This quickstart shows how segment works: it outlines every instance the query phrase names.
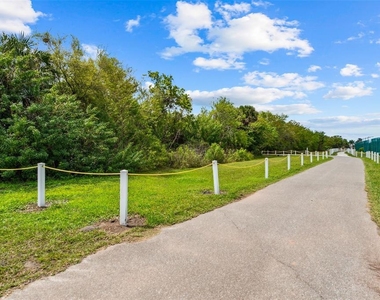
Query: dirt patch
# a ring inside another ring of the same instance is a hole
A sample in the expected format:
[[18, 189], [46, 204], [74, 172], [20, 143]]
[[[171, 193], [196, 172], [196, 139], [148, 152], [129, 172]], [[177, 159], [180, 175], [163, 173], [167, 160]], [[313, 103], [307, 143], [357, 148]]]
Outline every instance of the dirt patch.
[[40, 207], [35, 203], [30, 203], [26, 205], [17, 211], [24, 213], [30, 213], [43, 211], [43, 210], [52, 206], [58, 205], [62, 205], [68, 203], [68, 200], [56, 200], [53, 202], [46, 202], [44, 207]]
[[93, 225], [87, 226], [81, 229], [80, 230], [80, 231], [85, 232], [91, 231], [93, 230], [100, 229], [110, 234], [119, 234], [127, 231], [135, 227], [143, 227], [147, 224], [146, 219], [136, 214], [137, 215], [129, 215], [128, 217], [127, 226], [120, 225], [119, 220], [118, 218], [114, 218], [108, 221], [106, 221]]
[[37, 262], [33, 260], [29, 260], [24, 264], [24, 268], [28, 271], [35, 271], [41, 268], [41, 267], [40, 263]]

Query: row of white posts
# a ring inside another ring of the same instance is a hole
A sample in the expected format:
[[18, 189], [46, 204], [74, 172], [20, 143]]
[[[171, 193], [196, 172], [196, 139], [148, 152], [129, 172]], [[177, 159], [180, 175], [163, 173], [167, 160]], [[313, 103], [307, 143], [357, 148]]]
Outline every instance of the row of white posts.
[[[120, 225], [127, 226], [128, 216], [128, 170], [120, 170], [120, 210], [119, 217]], [[45, 183], [46, 179], [45, 164], [43, 163], [39, 163], [37, 168], [38, 186], [38, 207], [46, 207], [45, 196]], [[218, 195], [220, 194], [219, 179], [218, 168], [218, 164], [215, 159], [212, 163], [213, 176], [214, 190], [214, 194]], [[268, 158], [265, 158], [265, 179], [269, 179], [269, 162]], [[290, 170], [291, 166], [291, 156], [289, 153], [287, 156], [287, 169]], [[305, 165], [304, 164], [304, 155], [302, 152], [301, 156], [301, 166]], [[328, 157], [327, 152], [322, 152], [322, 159], [327, 158]], [[311, 164], [313, 161], [313, 153], [309, 153], [310, 160]], [[318, 161], [321, 153], [317, 152], [316, 151], [315, 155]]]
[[379, 153], [377, 153], [373, 151], [367, 151], [366, 154], [366, 158], [368, 158], [372, 160], [378, 164], [379, 164]]
[[[380, 154], [373, 151], [366, 151], [365, 153], [365, 157], [370, 159], [379, 164], [379, 158]], [[360, 156], [362, 159], [364, 151], [363, 153], [362, 151], [359, 152], [354, 149], [347, 149], [347, 152], [356, 157], [358, 157], [358, 153], [360, 153]]]

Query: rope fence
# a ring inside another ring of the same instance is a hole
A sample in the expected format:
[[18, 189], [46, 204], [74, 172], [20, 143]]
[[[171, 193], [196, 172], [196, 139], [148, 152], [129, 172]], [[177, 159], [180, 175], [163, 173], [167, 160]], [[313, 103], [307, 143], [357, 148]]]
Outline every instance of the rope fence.
[[[218, 166], [229, 169], [244, 169], [253, 168], [264, 164], [264, 175], [265, 179], [269, 179], [269, 162], [276, 165], [283, 161], [287, 160], [287, 169], [290, 170], [291, 166], [291, 154], [289, 153], [285, 158], [278, 160], [265, 158], [264, 160], [254, 164], [246, 166], [239, 166], [228, 164], [220, 164], [215, 160], [210, 164], [201, 167], [183, 171], [170, 173], [145, 173], [130, 173], [126, 170], [122, 170], [118, 173], [107, 173], [83, 172], [67, 170], [46, 166], [45, 163], [39, 163], [35, 166], [20, 168], [0, 169], [0, 171], [19, 171], [37, 169], [37, 203], [38, 207], [46, 207], [45, 196], [46, 169], [57, 172], [82, 175], [97, 176], [120, 176], [120, 215], [119, 217], [120, 225], [127, 226], [128, 218], [128, 176], [171, 176], [185, 174], [207, 168], [212, 167], [214, 190], [215, 195], [220, 195]], [[301, 161], [300, 163], [301, 167], [304, 165], [304, 153], [298, 153]], [[310, 152], [309, 155], [311, 164], [313, 161], [313, 153]], [[323, 152], [322, 158], [329, 158], [327, 153]], [[319, 159], [319, 153], [316, 154], [318, 161]], [[377, 154], [377, 160], [379, 159]]]

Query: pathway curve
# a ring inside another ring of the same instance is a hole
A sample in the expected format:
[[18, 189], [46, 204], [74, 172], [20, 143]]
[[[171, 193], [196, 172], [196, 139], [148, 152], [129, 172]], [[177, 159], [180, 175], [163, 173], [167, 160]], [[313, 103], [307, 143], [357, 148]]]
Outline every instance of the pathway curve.
[[55, 276], [36, 281], [22, 290], [18, 290], [5, 299], [203, 299], [380, 299], [380, 239], [375, 225], [368, 214], [367, 201], [364, 185], [364, 167], [361, 160], [350, 157], [338, 156], [331, 161], [274, 184], [242, 200], [205, 214], [186, 222], [165, 229], [158, 235], [148, 240], [137, 243], [116, 245], [87, 258], [82, 262]]

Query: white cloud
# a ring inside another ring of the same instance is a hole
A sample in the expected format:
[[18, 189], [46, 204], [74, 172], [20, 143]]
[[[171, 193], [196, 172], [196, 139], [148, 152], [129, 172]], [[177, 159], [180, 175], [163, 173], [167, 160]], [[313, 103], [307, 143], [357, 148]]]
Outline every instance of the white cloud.
[[141, 18], [139, 14], [136, 19], [132, 19], [127, 21], [125, 27], [126, 25], [126, 31], [128, 32], [132, 32], [134, 27], [138, 27], [140, 24], [140, 20]]
[[380, 62], [377, 62], [376, 65], [380, 70]]
[[306, 122], [302, 122], [304, 126], [319, 131], [323, 130], [326, 134], [331, 136], [335, 135], [339, 135], [349, 140], [350, 139], [356, 140], [360, 137], [363, 138], [369, 136], [378, 136], [380, 129], [380, 115], [375, 115], [365, 114], [367, 115], [353, 116], [337, 116], [320, 118], [312, 119]]
[[352, 41], [356, 40], [361, 39], [365, 36], [365, 33], [362, 32], [360, 33], [356, 36], [352, 36], [347, 38], [346, 40], [341, 41], [337, 41], [334, 43], [341, 44]]
[[208, 106], [219, 97], [226, 97], [230, 100], [236, 105], [249, 105], [264, 104], [268, 103], [284, 98], [288, 97], [292, 97], [298, 99], [306, 97], [304, 93], [296, 91], [290, 91], [282, 90], [275, 88], [254, 88], [247, 86], [238, 86], [240, 87], [224, 88], [212, 91], [199, 91], [201, 90], [185, 91], [192, 98], [195, 105], [203, 105]]
[[231, 5], [229, 4], [224, 4], [220, 1], [215, 2], [215, 8], [217, 12], [218, 12], [222, 15], [225, 20], [229, 20], [232, 18], [230, 17], [235, 17], [240, 15], [244, 13], [248, 13], [251, 9], [251, 5], [248, 3], [236, 3]]
[[365, 86], [364, 82], [360, 81], [356, 81], [345, 86], [338, 84], [333, 84], [334, 89], [328, 92], [323, 98], [328, 99], [332, 99], [340, 98], [338, 99], [348, 100], [352, 98], [372, 95], [374, 88], [368, 87]]
[[324, 87], [323, 83], [316, 81], [317, 77], [313, 76], [309, 76], [303, 77], [296, 73], [286, 73], [279, 75], [275, 73], [269, 72], [259, 72], [256, 71], [247, 73], [243, 76], [243, 80], [248, 84], [258, 86], [278, 88], [282, 88], [294, 90], [305, 90], [310, 91], [318, 89]]
[[320, 66], [315, 65], [311, 65], [308, 69], [307, 71], [310, 72], [315, 72], [322, 69]]
[[371, 74], [371, 77], [374, 78], [379, 78], [380, 76], [379, 74], [376, 74], [375, 73]]
[[256, 6], [257, 7], [262, 7], [267, 8], [269, 6], [273, 5], [272, 3], [265, 1], [259, 0], [261, 1], [252, 1], [252, 5]]
[[340, 70], [340, 74], [343, 76], [354, 76], [356, 77], [364, 75], [361, 72], [361, 68], [360, 68], [356, 65], [350, 64], [346, 64], [346, 66]]
[[360, 33], [356, 36], [352, 36], [348, 38], [347, 37], [347, 41], [352, 41], [354, 40], [363, 38], [365, 35], [365, 34], [361, 32], [362, 33]]
[[41, 12], [35, 11], [32, 7], [31, 0], [20, 0], [16, 1], [0, 1], [0, 32], [13, 33], [18, 33], [22, 32], [28, 36], [31, 32], [31, 28], [26, 24], [33, 24], [37, 22], [40, 17], [45, 15]]
[[289, 116], [292, 115], [303, 115], [320, 113], [321, 112], [310, 104], [308, 103], [299, 103], [301, 104], [280, 105], [256, 105], [255, 108], [258, 111], [269, 111], [275, 114], [284, 114]]
[[207, 6], [202, 3], [192, 4], [184, 2], [178, 1], [176, 5], [177, 9], [177, 15], [170, 15], [164, 20], [168, 24], [168, 28], [170, 32], [170, 37], [175, 40], [179, 47], [174, 47], [166, 48], [162, 54], [162, 57], [169, 58], [188, 52], [204, 52], [203, 39], [198, 34], [198, 30], [211, 28], [212, 24], [211, 13]]
[[270, 60], [266, 58], [264, 58], [258, 62], [260, 63], [258, 64], [265, 65], [269, 65], [270, 64]]
[[176, 42], [176, 46], [165, 48], [161, 54], [163, 58], [169, 59], [182, 54], [192, 52], [196, 52], [205, 54], [209, 56], [205, 60], [224, 58], [226, 57], [243, 59], [244, 53], [256, 51], [260, 51], [273, 52], [282, 49], [295, 53], [300, 57], [309, 56], [314, 49], [310, 45], [308, 41], [299, 37], [302, 30], [297, 28], [299, 22], [282, 19], [272, 19], [261, 13], [249, 13], [249, 5], [243, 3], [239, 4], [230, 5], [217, 2], [216, 10], [223, 14], [223, 19], [216, 19], [206, 4], [200, 2], [193, 4], [181, 1], [178, 1], [176, 14], [167, 16], [165, 19], [171, 37]]
[[100, 50], [97, 46], [93, 45], [86, 44], [82, 44], [82, 47], [85, 52], [87, 57], [92, 59], [96, 59], [97, 56]]
[[193, 62], [194, 65], [201, 68], [208, 69], [226, 70], [227, 69], [244, 69], [245, 63], [236, 61], [236, 59], [228, 58], [220, 58], [208, 59], [201, 57], [197, 57]]

